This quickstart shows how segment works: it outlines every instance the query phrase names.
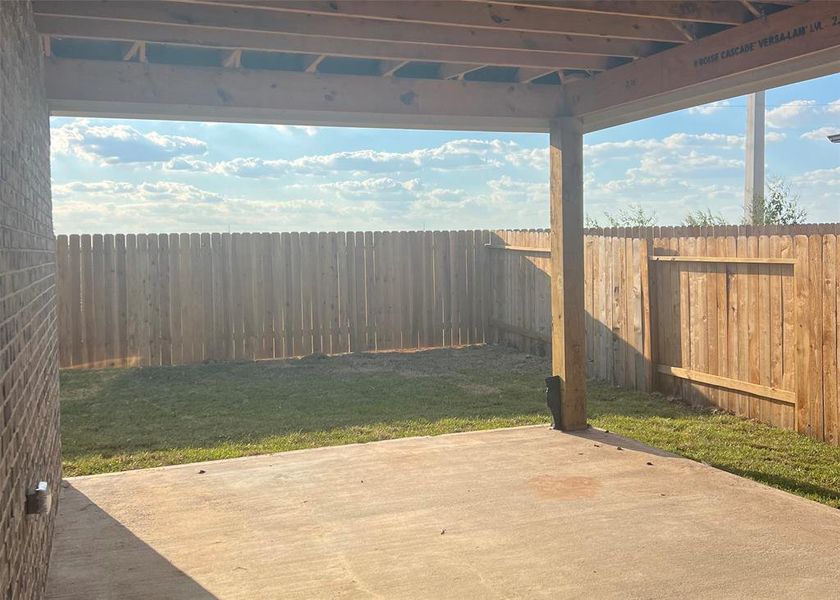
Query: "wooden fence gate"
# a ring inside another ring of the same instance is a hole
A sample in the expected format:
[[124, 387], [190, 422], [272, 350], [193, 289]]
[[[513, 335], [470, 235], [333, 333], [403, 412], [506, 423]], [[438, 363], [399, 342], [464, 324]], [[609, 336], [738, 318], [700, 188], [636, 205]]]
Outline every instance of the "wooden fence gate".
[[784, 227], [665, 228], [655, 231], [647, 241], [651, 245], [650, 274], [652, 325], [652, 356], [657, 374], [657, 387], [665, 392], [679, 391], [684, 398], [704, 400], [733, 413], [797, 431], [834, 444], [840, 443], [840, 402], [838, 370], [838, 304], [840, 263], [837, 250], [838, 226], [833, 224]]
[[[795, 361], [794, 260], [785, 258], [735, 256], [734, 248], [716, 248], [718, 239], [671, 238], [676, 242], [673, 255], [659, 254], [650, 257], [651, 305], [654, 313], [653, 348], [659, 390], [668, 393], [677, 393], [689, 401], [708, 402], [736, 414], [791, 428], [795, 425], [796, 394], [794, 387]], [[769, 250], [769, 241], [758, 250]], [[658, 252], [669, 250], [660, 246]]]

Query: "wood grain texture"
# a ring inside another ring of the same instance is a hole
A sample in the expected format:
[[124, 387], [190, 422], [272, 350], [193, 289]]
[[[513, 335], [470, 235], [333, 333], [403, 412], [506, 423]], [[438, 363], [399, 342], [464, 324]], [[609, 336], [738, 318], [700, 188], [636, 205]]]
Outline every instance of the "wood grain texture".
[[[487, 321], [482, 308], [490, 303], [483, 276], [487, 267], [484, 244], [489, 231], [461, 232], [223, 233], [57, 236], [59, 324], [61, 328], [60, 367], [76, 367], [192, 364], [206, 360], [252, 360], [301, 356], [314, 353], [337, 354], [353, 351], [410, 349], [483, 342]], [[531, 312], [538, 307], [535, 292]]]
[[549, 167], [551, 238], [552, 373], [560, 377], [562, 384], [561, 411], [561, 428], [568, 430], [586, 428], [586, 398], [585, 331], [583, 243], [583, 139], [580, 121], [564, 118], [552, 122], [550, 128]]

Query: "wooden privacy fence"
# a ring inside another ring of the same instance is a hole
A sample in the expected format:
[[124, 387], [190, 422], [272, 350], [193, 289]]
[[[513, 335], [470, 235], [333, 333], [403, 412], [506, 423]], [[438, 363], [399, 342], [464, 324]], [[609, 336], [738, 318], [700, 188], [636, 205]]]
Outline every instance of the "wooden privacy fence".
[[[836, 444], [840, 443], [840, 379], [838, 355], [840, 277], [839, 224], [780, 227], [662, 228], [587, 230], [584, 242], [587, 374], [625, 388], [662, 391], [800, 432]], [[532, 352], [547, 352], [550, 341], [548, 231], [493, 232], [493, 245], [508, 247], [488, 252], [488, 279], [493, 291], [488, 307], [488, 339]]]
[[87, 235], [57, 236], [60, 365], [64, 367], [81, 367], [184, 364], [209, 360], [259, 359], [357, 351], [405, 349], [470, 344], [484, 341], [485, 319], [483, 286], [484, 264], [488, 231], [442, 231], [434, 232], [400, 232]]
[[[63, 367], [185, 364], [202, 361], [293, 357], [311, 354], [453, 346], [486, 342], [505, 343], [531, 353], [548, 353], [550, 341], [549, 233], [545, 230], [504, 231], [194, 234], [59, 236], [57, 241], [60, 362]], [[587, 369], [589, 375], [629, 389], [658, 390], [801, 432], [836, 444], [840, 443], [840, 378], [838, 356], [840, 276], [839, 225], [785, 227], [661, 228], [587, 230], [584, 244]]]

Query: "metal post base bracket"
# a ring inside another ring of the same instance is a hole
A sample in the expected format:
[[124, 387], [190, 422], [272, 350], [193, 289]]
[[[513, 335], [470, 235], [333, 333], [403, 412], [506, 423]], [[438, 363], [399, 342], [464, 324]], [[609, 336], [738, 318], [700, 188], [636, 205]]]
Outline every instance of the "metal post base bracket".
[[559, 376], [553, 376], [545, 379], [546, 385], [546, 403], [552, 415], [552, 428], [556, 430], [561, 430], [561, 398], [562, 394], [561, 387], [561, 381]]

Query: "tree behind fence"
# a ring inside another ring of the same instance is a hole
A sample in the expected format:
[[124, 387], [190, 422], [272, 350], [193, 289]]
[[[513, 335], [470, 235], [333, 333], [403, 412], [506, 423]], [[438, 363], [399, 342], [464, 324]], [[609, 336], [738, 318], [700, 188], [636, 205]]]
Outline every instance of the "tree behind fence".
[[62, 367], [174, 365], [213, 360], [245, 360], [360, 351], [412, 349], [484, 342], [484, 295], [473, 291], [482, 289], [487, 231], [443, 231], [439, 232], [401, 232], [85, 235], [57, 236], [60, 361]]

